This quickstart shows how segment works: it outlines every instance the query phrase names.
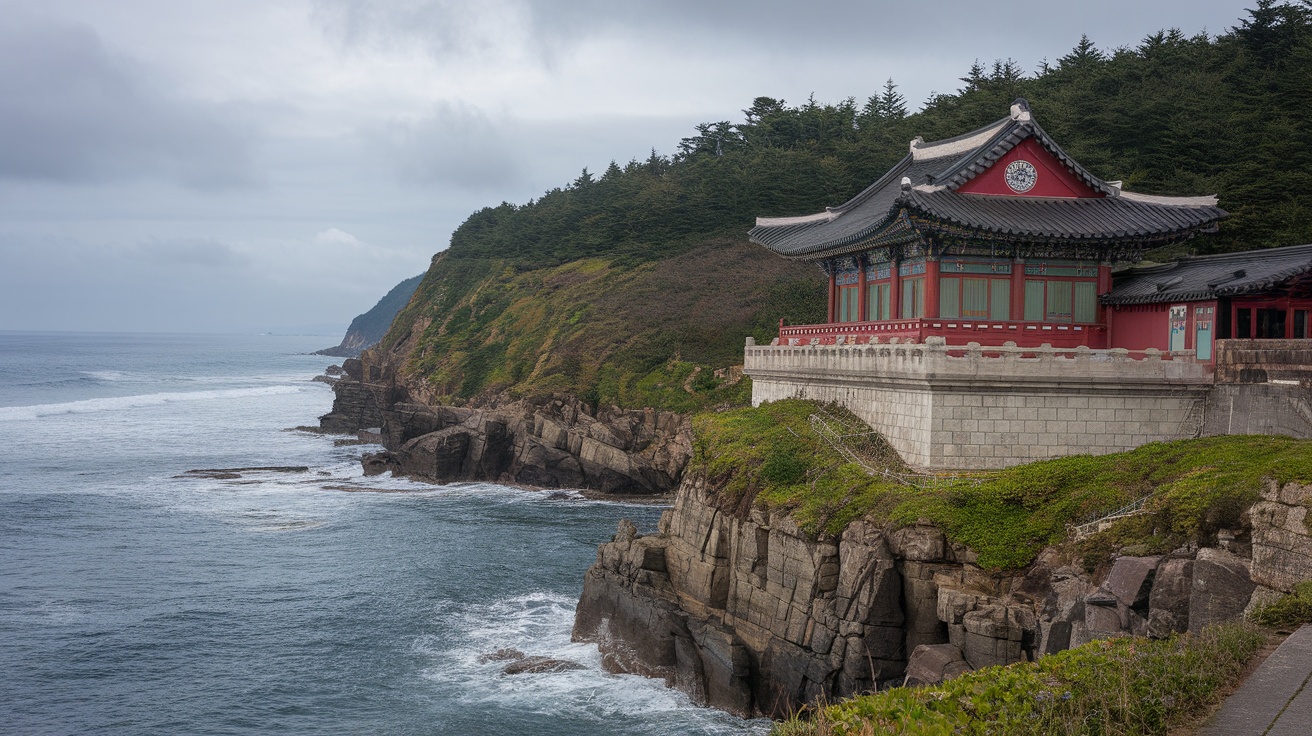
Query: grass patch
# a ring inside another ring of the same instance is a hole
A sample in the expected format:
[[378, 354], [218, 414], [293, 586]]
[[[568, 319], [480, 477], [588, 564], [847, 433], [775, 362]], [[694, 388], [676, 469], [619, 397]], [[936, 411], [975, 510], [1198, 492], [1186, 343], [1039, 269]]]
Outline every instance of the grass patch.
[[455, 248], [436, 257], [411, 301], [398, 315], [380, 349], [401, 358], [405, 374], [424, 382], [432, 399], [448, 403], [476, 403], [505, 394], [515, 399], [567, 392], [591, 404], [688, 412], [750, 401], [747, 382], [724, 383], [714, 372], [743, 363], [743, 337], [767, 342], [777, 334], [777, 316], [804, 322], [822, 319], [823, 282], [815, 273], [780, 260], [760, 262], [759, 247], [740, 241], [715, 241], [689, 245], [680, 252], [635, 262], [601, 254], [549, 266], [503, 258], [464, 258]]
[[1162, 734], [1191, 719], [1216, 698], [1219, 689], [1238, 680], [1246, 663], [1265, 642], [1265, 633], [1250, 625], [1228, 624], [1206, 630], [1201, 636], [1183, 634], [1162, 640], [1127, 638], [1098, 641], [1042, 658], [1036, 663], [1019, 663], [975, 671], [932, 687], [891, 689], [818, 709], [810, 719], [794, 718], [775, 726], [774, 736], [854, 736], [870, 734], [1085, 734], [1103, 736]]
[[1259, 608], [1252, 614], [1252, 620], [1264, 626], [1283, 628], [1291, 628], [1312, 622], [1312, 581], [1296, 585], [1293, 592], [1282, 597], [1271, 604]]
[[805, 533], [814, 537], [839, 535], [848, 522], [863, 517], [906, 525], [924, 517], [943, 528], [950, 538], [977, 551], [982, 568], [1015, 569], [1029, 564], [1043, 547], [1067, 539], [1067, 527], [1151, 494], [1145, 515], [1131, 518], [1084, 543], [1084, 551], [1093, 557], [1118, 545], [1140, 544], [1152, 552], [1168, 551], [1189, 541], [1212, 542], [1218, 529], [1240, 527], [1242, 513], [1258, 499], [1263, 480], [1312, 482], [1312, 441], [1263, 436], [1219, 437], [1150, 444], [1125, 453], [1097, 456], [1082, 455], [1035, 462], [975, 478], [945, 479], [916, 488], [873, 477], [841, 455], [814, 433], [807, 418], [821, 409], [854, 419], [847, 411], [797, 399], [726, 412], [701, 414], [694, 419], [695, 449], [692, 470], [706, 475], [724, 507], [747, 509], [752, 502], [791, 512]]

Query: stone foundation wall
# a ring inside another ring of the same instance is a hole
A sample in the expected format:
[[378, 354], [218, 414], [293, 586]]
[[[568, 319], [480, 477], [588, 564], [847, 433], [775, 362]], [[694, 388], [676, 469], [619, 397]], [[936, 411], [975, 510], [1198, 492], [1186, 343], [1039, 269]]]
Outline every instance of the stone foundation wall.
[[872, 345], [819, 347], [747, 346], [744, 372], [753, 378], [753, 405], [794, 397], [841, 403], [883, 435], [909, 464], [930, 469], [994, 469], [1045, 458], [1082, 453], [1103, 454], [1128, 450], [1150, 442], [1198, 436], [1204, 418], [1203, 403], [1211, 386], [1206, 367], [1186, 358], [1147, 351], [1134, 356], [1123, 350], [1103, 351], [973, 347], [953, 350], [939, 342], [922, 345]]
[[1208, 396], [1205, 412], [1205, 421], [1202, 431], [1203, 436], [1255, 434], [1284, 435], [1303, 438], [1312, 438], [1312, 388], [1301, 384], [1259, 383], [1236, 383], [1215, 386]]

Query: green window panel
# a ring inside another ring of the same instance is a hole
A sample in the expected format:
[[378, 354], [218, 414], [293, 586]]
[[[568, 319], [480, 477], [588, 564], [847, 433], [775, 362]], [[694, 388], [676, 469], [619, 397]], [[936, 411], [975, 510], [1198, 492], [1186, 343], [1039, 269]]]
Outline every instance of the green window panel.
[[891, 295], [891, 285], [888, 283], [870, 284], [868, 291], [867, 311], [869, 320], [886, 320], [891, 319], [890, 303]]
[[1010, 320], [1010, 279], [990, 279], [990, 307], [989, 318], [995, 320]]
[[952, 319], [961, 317], [959, 292], [961, 279], [957, 278], [940, 278], [940, 294], [939, 317]]
[[853, 322], [858, 321], [859, 302], [858, 289], [854, 287], [845, 287], [840, 290], [840, 322]]
[[961, 299], [962, 305], [961, 316], [969, 318], [988, 318], [988, 280], [980, 278], [964, 278], [961, 285], [962, 295]]
[[916, 278], [912, 279], [903, 279], [900, 285], [902, 292], [901, 319], [907, 319], [918, 318], [922, 316], [923, 294], [923, 278]]
[[1092, 323], [1097, 321], [1097, 307], [1096, 284], [1091, 282], [1076, 282], [1074, 292], [1074, 322]]
[[1047, 322], [1070, 322], [1072, 318], [1072, 283], [1068, 281], [1061, 281], [1049, 280], [1047, 284], [1047, 297], [1045, 317]]
[[1045, 282], [1041, 280], [1032, 280], [1026, 279], [1025, 284], [1024, 320], [1034, 322], [1043, 321], [1044, 313]]

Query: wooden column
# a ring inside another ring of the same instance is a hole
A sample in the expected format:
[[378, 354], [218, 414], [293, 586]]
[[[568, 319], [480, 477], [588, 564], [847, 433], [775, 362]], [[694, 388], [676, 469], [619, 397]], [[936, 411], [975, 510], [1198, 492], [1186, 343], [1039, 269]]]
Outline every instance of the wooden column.
[[937, 319], [939, 315], [939, 283], [940, 263], [938, 258], [927, 258], [925, 264], [925, 277], [924, 302], [922, 310], [922, 317], [929, 319]]
[[1013, 260], [1011, 276], [1010, 313], [1010, 319], [1014, 321], [1020, 321], [1024, 319], [1025, 288], [1024, 265], [1024, 259], [1017, 258]]
[[[1112, 290], [1112, 282], [1111, 263], [1103, 261], [1099, 263], [1096, 293], [1098, 297], [1108, 293]], [[1098, 322], [1104, 324], [1109, 321], [1106, 316], [1104, 307], [1099, 299], [1096, 306], [1096, 313]]]
[[890, 261], [890, 318], [894, 319], [898, 319], [902, 318], [901, 311], [901, 299], [900, 276], [899, 270], [900, 264], [900, 256], [894, 255]]
[[857, 257], [858, 273], [858, 315], [856, 321], [863, 322], [868, 320], [867, 303], [867, 258], [863, 255]]
[[835, 322], [836, 312], [837, 286], [836, 288], [836, 270], [835, 266], [832, 262], [825, 265], [828, 276], [828, 283], [829, 287], [828, 298], [828, 302], [827, 323], [831, 324]]

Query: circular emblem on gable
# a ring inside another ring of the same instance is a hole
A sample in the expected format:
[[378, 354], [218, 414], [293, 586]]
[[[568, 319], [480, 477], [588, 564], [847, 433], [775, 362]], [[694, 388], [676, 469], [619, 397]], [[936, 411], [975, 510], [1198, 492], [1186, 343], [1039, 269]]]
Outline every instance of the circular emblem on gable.
[[1032, 189], [1037, 181], [1037, 171], [1033, 164], [1024, 160], [1016, 160], [1007, 165], [1004, 174], [1005, 182], [1015, 193], [1024, 193]]

